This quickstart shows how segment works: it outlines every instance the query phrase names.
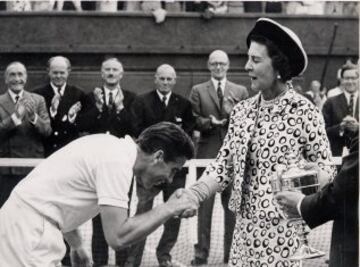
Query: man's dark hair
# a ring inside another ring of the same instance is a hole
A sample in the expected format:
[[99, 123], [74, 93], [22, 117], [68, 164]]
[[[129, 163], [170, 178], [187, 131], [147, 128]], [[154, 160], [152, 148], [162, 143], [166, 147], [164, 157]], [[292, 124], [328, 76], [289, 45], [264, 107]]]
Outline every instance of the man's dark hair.
[[137, 143], [140, 147], [143, 152], [151, 154], [161, 149], [164, 153], [164, 160], [167, 162], [171, 161], [175, 161], [179, 157], [184, 157], [190, 159], [194, 157], [194, 145], [191, 139], [185, 132], [182, 128], [172, 123], [168, 122], [160, 122], [149, 127], [144, 130], [137, 139]]
[[258, 35], [254, 35], [250, 36], [250, 40], [251, 40], [266, 46], [268, 51], [268, 54], [272, 61], [272, 65], [275, 70], [279, 71], [279, 73], [282, 82], [285, 82], [291, 79], [292, 77], [290, 63], [288, 58], [278, 47], [275, 43], [265, 37]]

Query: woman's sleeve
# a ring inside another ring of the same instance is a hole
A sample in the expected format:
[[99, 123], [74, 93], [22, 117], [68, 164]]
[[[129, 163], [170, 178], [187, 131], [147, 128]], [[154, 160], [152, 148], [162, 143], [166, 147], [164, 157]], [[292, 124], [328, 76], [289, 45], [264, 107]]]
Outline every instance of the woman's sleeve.
[[331, 181], [336, 174], [336, 169], [334, 165], [332, 165], [332, 155], [328, 138], [326, 132], [325, 128], [325, 124], [323, 116], [318, 109], [314, 107], [310, 107], [304, 111], [305, 117], [303, 126], [303, 136], [306, 140], [305, 145], [304, 155], [306, 160], [310, 162], [316, 162], [323, 171], [327, 172]]
[[189, 188], [196, 196], [199, 202], [201, 202], [212, 195], [225, 189], [232, 181], [234, 172], [233, 167], [233, 151], [232, 146], [234, 135], [235, 119], [238, 108], [235, 107], [232, 112], [230, 117], [228, 130], [223, 142], [222, 146], [215, 160], [207, 166], [200, 179]]

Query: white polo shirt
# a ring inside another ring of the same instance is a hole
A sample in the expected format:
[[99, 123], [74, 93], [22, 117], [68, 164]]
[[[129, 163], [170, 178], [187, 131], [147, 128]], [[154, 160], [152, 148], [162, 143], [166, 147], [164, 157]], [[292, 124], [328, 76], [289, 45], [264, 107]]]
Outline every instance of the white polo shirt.
[[128, 194], [133, 176], [133, 168], [137, 153], [137, 146], [130, 136], [121, 139], [107, 134], [96, 134], [79, 138], [56, 152], [42, 162], [24, 179], [15, 187], [14, 192], [24, 201], [45, 217], [49, 218], [57, 224], [62, 232], [67, 232], [73, 230], [99, 213], [99, 205], [106, 205], [124, 208], [128, 209]]

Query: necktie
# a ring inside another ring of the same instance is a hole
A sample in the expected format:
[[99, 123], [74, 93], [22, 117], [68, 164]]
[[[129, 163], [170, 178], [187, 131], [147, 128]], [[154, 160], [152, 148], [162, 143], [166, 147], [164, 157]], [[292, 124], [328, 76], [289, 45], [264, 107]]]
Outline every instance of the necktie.
[[353, 113], [354, 99], [354, 94], [351, 94], [350, 97], [349, 105], [348, 106], [348, 115], [353, 116], [354, 111]]
[[221, 110], [222, 110], [223, 100], [223, 93], [221, 87], [221, 82], [218, 83], [217, 93], [219, 101], [220, 109]]
[[114, 103], [113, 96], [112, 92], [109, 92], [109, 93], [108, 108], [110, 112], [113, 108], [113, 103], [114, 105], [113, 101]]
[[163, 109], [164, 108], [165, 110], [167, 106], [166, 103], [167, 97], [164, 95], [162, 98]]
[[57, 88], [57, 93], [61, 96], [59, 97], [63, 96], [61, 94], [61, 87], [55, 87]]
[[20, 96], [18, 95], [16, 95], [15, 98], [15, 105], [19, 100]]

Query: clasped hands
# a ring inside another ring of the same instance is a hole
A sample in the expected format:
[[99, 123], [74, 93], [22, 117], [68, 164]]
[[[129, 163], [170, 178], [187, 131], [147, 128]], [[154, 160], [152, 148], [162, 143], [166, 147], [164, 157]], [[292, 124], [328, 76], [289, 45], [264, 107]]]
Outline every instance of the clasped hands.
[[167, 202], [169, 206], [170, 205], [175, 217], [180, 218], [188, 218], [196, 215], [199, 207], [199, 203], [197, 199], [193, 193], [188, 189], [179, 188], [170, 197]]
[[36, 114], [35, 109], [35, 103], [33, 99], [32, 98], [28, 98], [22, 97], [24, 98], [19, 99], [15, 106], [15, 113], [18, 119], [23, 120], [26, 115], [30, 121], [33, 122], [35, 121]]
[[342, 121], [340, 124], [341, 129], [351, 131], [349, 132], [354, 132], [358, 131], [359, 127], [359, 122], [353, 117], [349, 115], [347, 115]]

